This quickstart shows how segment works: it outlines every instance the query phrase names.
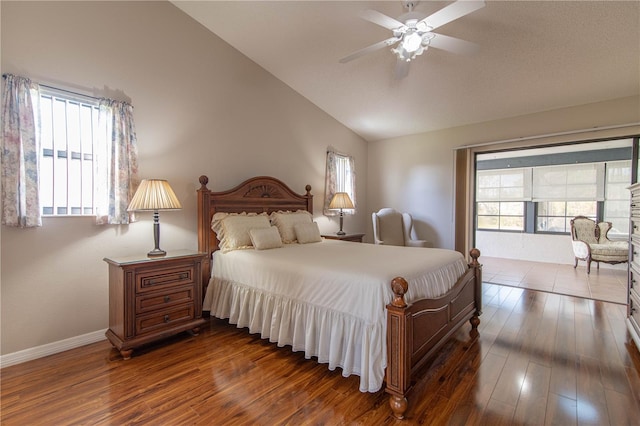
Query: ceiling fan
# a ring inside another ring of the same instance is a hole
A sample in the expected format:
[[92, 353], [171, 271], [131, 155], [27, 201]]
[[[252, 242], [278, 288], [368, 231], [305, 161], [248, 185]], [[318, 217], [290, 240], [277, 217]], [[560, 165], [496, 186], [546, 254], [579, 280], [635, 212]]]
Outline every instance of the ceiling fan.
[[391, 51], [397, 55], [395, 74], [396, 79], [404, 78], [408, 73], [410, 61], [414, 59], [430, 47], [457, 53], [469, 53], [476, 50], [477, 45], [473, 43], [456, 38], [432, 32], [434, 30], [450, 22], [475, 11], [485, 6], [484, 1], [473, 1], [459, 0], [426, 17], [418, 12], [412, 11], [418, 1], [406, 0], [402, 4], [410, 11], [395, 19], [374, 10], [366, 10], [361, 13], [362, 18], [392, 31], [393, 36], [389, 38], [359, 50], [341, 59], [339, 63], [345, 63], [382, 48], [397, 44]]

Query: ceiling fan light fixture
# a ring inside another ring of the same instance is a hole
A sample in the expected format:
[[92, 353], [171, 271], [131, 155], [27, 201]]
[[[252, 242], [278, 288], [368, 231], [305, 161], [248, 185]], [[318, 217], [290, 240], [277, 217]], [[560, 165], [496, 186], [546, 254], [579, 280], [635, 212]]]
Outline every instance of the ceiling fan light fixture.
[[420, 48], [422, 44], [422, 38], [420, 34], [416, 32], [411, 32], [406, 34], [402, 41], [402, 46], [407, 52], [412, 53], [417, 52]]

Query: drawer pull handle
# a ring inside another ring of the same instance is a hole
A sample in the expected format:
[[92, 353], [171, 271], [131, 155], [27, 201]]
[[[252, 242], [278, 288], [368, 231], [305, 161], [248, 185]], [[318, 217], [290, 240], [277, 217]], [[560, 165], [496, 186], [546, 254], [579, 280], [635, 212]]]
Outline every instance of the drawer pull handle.
[[164, 318], [164, 322], [167, 323], [171, 320], [170, 319], [169, 315], [165, 315]]
[[180, 279], [186, 279], [190, 276], [189, 275], [188, 273], [183, 273], [181, 274], [180, 275]]
[[170, 296], [165, 296], [164, 298], [164, 302], [166, 303], [170, 302], [171, 299]]

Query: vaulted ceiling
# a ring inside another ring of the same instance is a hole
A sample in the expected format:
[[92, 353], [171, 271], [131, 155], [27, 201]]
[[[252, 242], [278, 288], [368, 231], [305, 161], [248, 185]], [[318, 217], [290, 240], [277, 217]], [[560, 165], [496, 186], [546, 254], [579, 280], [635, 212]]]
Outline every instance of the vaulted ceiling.
[[[456, 54], [432, 48], [411, 62], [408, 76], [399, 80], [393, 77], [396, 58], [389, 48], [384, 48], [346, 63], [338, 63], [339, 59], [357, 50], [390, 37], [391, 31], [363, 19], [359, 15], [363, 10], [372, 9], [396, 18], [407, 11], [399, 1], [178, 1], [174, 4], [214, 33], [366, 140], [372, 141], [618, 98], [640, 94], [640, 1], [487, 1], [485, 7], [439, 28], [435, 32], [476, 43], [480, 47], [475, 54]], [[427, 16], [451, 3], [438, 1], [419, 1], [414, 10]]]

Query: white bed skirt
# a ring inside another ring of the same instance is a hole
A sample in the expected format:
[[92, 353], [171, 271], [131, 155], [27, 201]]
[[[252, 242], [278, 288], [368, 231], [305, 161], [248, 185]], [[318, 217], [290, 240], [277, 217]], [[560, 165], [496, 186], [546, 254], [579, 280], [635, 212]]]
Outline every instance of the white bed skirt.
[[241, 328], [248, 328], [251, 333], [260, 333], [261, 337], [275, 343], [280, 347], [290, 345], [294, 351], [304, 351], [306, 358], [317, 357], [319, 363], [327, 363], [330, 370], [340, 367], [344, 377], [354, 374], [360, 376], [360, 392], [376, 392], [382, 387], [386, 363], [386, 319], [380, 323], [366, 323], [358, 317], [269, 293], [234, 282], [213, 277], [210, 281], [204, 303], [204, 310], [210, 310], [211, 315], [221, 319], [225, 319]]

